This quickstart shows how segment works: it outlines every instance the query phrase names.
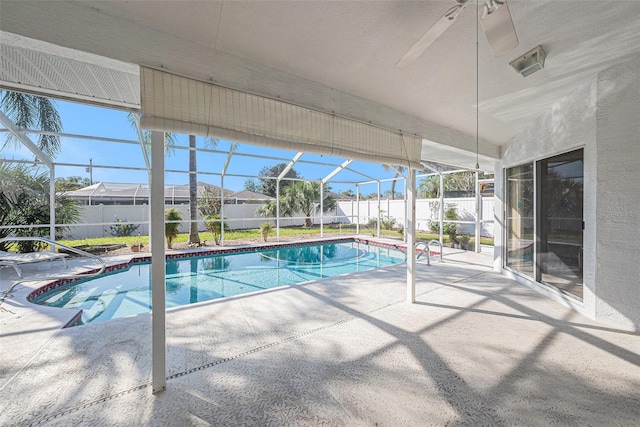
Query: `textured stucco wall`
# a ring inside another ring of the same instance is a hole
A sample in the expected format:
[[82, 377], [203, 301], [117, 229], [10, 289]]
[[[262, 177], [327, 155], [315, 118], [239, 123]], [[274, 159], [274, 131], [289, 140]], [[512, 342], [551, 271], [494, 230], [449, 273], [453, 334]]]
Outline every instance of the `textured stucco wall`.
[[640, 207], [640, 72], [640, 56], [631, 61], [600, 73], [597, 84], [597, 205], [596, 210], [598, 234], [596, 256], [596, 319], [630, 329], [640, 330], [640, 225], [637, 214]]
[[[595, 77], [577, 88], [572, 95], [553, 105], [551, 109], [517, 134], [506, 148], [496, 171], [496, 195], [504, 196], [503, 174], [505, 168], [527, 163], [584, 147], [585, 164], [584, 201], [585, 230], [584, 235], [584, 294], [582, 302], [568, 298], [551, 288], [524, 281], [546, 295], [591, 317], [595, 317], [595, 289], [596, 225], [596, 151], [596, 116], [597, 82]], [[499, 250], [495, 251], [496, 257], [495, 268], [500, 269], [503, 263], [503, 248], [501, 244]], [[500, 210], [496, 209], [496, 219], [503, 223], [504, 206], [501, 202]], [[502, 234], [499, 241], [496, 236], [496, 241], [503, 242]]]
[[[541, 159], [582, 147], [585, 151], [584, 214], [585, 223], [584, 240], [584, 297], [582, 302], [573, 300], [548, 287], [522, 280], [526, 284], [555, 299], [605, 323], [628, 330], [640, 330], [640, 226], [637, 215], [640, 204], [640, 75], [640, 56], [624, 64], [615, 66], [598, 74], [593, 80], [582, 85], [570, 96], [559, 102], [515, 136], [505, 149], [496, 170], [496, 223], [504, 224], [504, 187], [503, 176], [505, 168]], [[502, 231], [496, 226], [496, 269], [501, 269], [503, 262]]]

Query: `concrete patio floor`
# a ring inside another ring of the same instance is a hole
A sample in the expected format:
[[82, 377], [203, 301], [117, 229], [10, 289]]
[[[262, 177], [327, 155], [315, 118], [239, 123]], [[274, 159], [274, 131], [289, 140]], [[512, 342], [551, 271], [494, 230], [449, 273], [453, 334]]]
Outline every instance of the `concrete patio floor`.
[[452, 425], [533, 425], [628, 426], [640, 424], [640, 341], [638, 335], [607, 328], [491, 270], [491, 256], [458, 251], [447, 255], [443, 264], [417, 264], [417, 304], [406, 303], [406, 267], [401, 265], [173, 309], [167, 312], [168, 378], [166, 392], [151, 394], [151, 315], [143, 315], [59, 330], [60, 319], [47, 311], [30, 332], [15, 333], [15, 318], [4, 316], [0, 333], [0, 425], [106, 426], [273, 425], [399, 426]]

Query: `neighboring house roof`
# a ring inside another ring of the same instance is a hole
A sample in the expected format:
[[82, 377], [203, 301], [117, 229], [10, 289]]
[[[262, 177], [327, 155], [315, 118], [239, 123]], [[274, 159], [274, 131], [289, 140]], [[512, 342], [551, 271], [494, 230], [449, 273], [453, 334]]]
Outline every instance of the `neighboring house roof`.
[[[101, 200], [124, 200], [149, 199], [149, 184], [100, 182], [84, 188], [64, 193], [68, 197], [85, 200], [90, 199], [98, 201]], [[184, 185], [165, 185], [165, 198], [171, 200], [189, 200], [189, 184]], [[207, 183], [198, 182], [197, 195], [201, 198], [206, 188], [216, 194], [220, 194], [220, 187], [215, 186]], [[225, 189], [225, 197], [231, 197], [233, 192]]]
[[333, 192], [327, 192], [329, 193], [324, 193], [332, 197], [336, 200], [355, 200], [355, 197]]
[[274, 197], [251, 191], [247, 190], [241, 190], [243, 191], [235, 192], [228, 197], [234, 198], [240, 200], [274, 200]]

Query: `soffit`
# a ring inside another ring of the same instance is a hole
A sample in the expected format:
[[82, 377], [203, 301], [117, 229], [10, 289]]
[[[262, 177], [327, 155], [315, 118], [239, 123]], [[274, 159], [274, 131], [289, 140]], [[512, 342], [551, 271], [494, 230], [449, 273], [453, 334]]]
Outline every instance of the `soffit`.
[[95, 104], [132, 109], [139, 108], [140, 94], [139, 67], [119, 61], [103, 57], [0, 31], [0, 54], [1, 58], [0, 77], [0, 87], [12, 90], [31, 92], [66, 99], [80, 100]]

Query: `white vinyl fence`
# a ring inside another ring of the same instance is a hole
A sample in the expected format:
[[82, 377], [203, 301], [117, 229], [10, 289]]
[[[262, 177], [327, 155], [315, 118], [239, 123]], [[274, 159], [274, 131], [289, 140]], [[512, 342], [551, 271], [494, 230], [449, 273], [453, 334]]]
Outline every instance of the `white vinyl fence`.
[[[416, 229], [427, 232], [431, 223], [439, 221], [439, 199], [416, 199]], [[475, 198], [448, 198], [444, 200], [445, 210], [450, 206], [456, 207], [459, 221], [475, 222]], [[381, 219], [395, 219], [397, 224], [404, 225], [405, 217], [405, 205], [404, 200], [381, 199], [380, 204]], [[378, 215], [378, 199], [369, 199], [359, 202], [359, 224], [366, 224], [371, 220], [375, 220]], [[357, 223], [358, 211], [358, 201], [339, 201], [338, 206], [338, 213], [350, 223]], [[482, 204], [480, 220], [493, 220], [494, 211], [494, 197], [484, 197], [480, 200]], [[458, 225], [458, 233], [474, 235], [475, 229], [475, 224], [463, 224]], [[493, 223], [482, 223], [481, 236], [493, 237]]]
[[[110, 236], [110, 227], [113, 222], [120, 220], [140, 226], [133, 234], [147, 235], [149, 231], [149, 207], [145, 205], [98, 205], [96, 206], [83, 206], [81, 217], [76, 225], [72, 226], [66, 233], [66, 237], [75, 239]], [[405, 211], [404, 200], [381, 199], [379, 214], [377, 198], [359, 202], [359, 224], [366, 224], [379, 216], [383, 219], [395, 219], [398, 225], [404, 225]], [[260, 205], [256, 204], [229, 204], [224, 206], [225, 223], [231, 229], [259, 228], [261, 223], [268, 221], [275, 227], [275, 219], [269, 220], [260, 216], [256, 212]], [[350, 223], [354, 224], [358, 222], [358, 203], [354, 201], [338, 201], [335, 209], [323, 215], [323, 224], [338, 223]], [[429, 230], [430, 222], [438, 222], [439, 208], [439, 199], [417, 199], [416, 204], [416, 226], [418, 230]], [[460, 221], [474, 221], [475, 198], [453, 198], [445, 200], [445, 210], [451, 205], [456, 207]], [[481, 220], [489, 220], [493, 218], [494, 197], [483, 197], [482, 201]], [[166, 208], [174, 208], [181, 212], [182, 216], [186, 221], [181, 223], [179, 230], [186, 233], [189, 229], [189, 204], [182, 205], [167, 205]], [[298, 214], [293, 218], [284, 217], [280, 219], [280, 227], [303, 225], [305, 221], [302, 214]], [[493, 223], [482, 223], [481, 236], [493, 236]], [[474, 224], [459, 224], [459, 232], [465, 234], [474, 234]], [[315, 212], [313, 220], [314, 224], [320, 224], [320, 214]], [[206, 231], [204, 223], [199, 222], [200, 231]]]
[[[79, 239], [111, 236], [111, 224], [120, 220], [139, 226], [132, 235], [147, 235], [149, 231], [149, 205], [93, 205], [81, 207], [81, 216], [76, 225], [70, 227], [65, 233], [65, 238]], [[256, 212], [261, 205], [257, 204], [229, 204], [224, 206], [225, 223], [230, 230], [253, 228], [259, 228], [261, 223], [270, 222], [275, 228], [275, 219], [269, 219], [259, 216]], [[189, 204], [181, 205], [166, 205], [165, 209], [174, 208], [180, 212], [184, 221], [180, 223], [179, 232], [189, 232]], [[303, 214], [299, 213], [292, 218], [284, 217], [280, 218], [280, 227], [299, 225], [304, 225], [305, 221]], [[336, 214], [336, 210], [324, 213], [324, 224], [335, 222], [347, 222], [344, 218]], [[199, 222], [199, 231], [207, 231], [203, 222]], [[319, 225], [320, 221], [319, 214], [315, 214], [314, 223]]]
[[[110, 225], [118, 220], [122, 220], [140, 226], [133, 234], [147, 235], [149, 231], [149, 205], [92, 205], [82, 207], [82, 214], [77, 226], [71, 227], [68, 233], [74, 239], [110, 236]], [[225, 205], [224, 216], [228, 218], [226, 222], [230, 229], [258, 228], [265, 219], [257, 215], [256, 211], [260, 205], [252, 204], [243, 204], [239, 205]], [[189, 229], [189, 204], [180, 205], [166, 205], [164, 209], [174, 208], [180, 212], [184, 221], [180, 223], [179, 231], [186, 233]], [[280, 221], [283, 226], [290, 225], [303, 224], [304, 220], [300, 221], [285, 219]], [[200, 231], [207, 231], [202, 221], [199, 225]]]

